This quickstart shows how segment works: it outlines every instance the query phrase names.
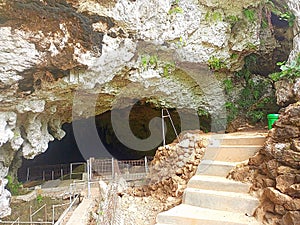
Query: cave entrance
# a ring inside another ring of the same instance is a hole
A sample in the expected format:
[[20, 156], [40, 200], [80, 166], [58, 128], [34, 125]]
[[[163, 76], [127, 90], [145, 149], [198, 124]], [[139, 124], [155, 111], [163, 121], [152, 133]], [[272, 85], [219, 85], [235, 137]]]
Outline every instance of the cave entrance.
[[[66, 133], [63, 139], [59, 140], [55, 140], [49, 143], [48, 148], [46, 152], [37, 156], [33, 159], [26, 159], [22, 156], [22, 165], [18, 171], [18, 177], [19, 181], [24, 182], [30, 180], [47, 180], [56, 179], [60, 177], [70, 173], [71, 167], [70, 163], [85, 163], [85, 160], [82, 155], [76, 143], [72, 127], [72, 123], [67, 123], [62, 126], [62, 128]], [[71, 169], [76, 169], [77, 165], [73, 165]], [[81, 172], [85, 170], [85, 168], [80, 168]]]
[[[127, 145], [123, 143], [115, 132], [112, 120], [112, 111], [108, 111], [97, 116], [64, 124], [63, 128], [66, 132], [65, 137], [61, 140], [56, 140], [50, 143], [47, 151], [31, 160], [24, 159], [21, 167], [18, 172], [19, 181], [26, 181], [28, 174], [28, 168], [52, 165], [68, 164], [76, 162], [86, 162], [87, 159], [91, 157], [98, 158], [114, 158], [118, 160], [132, 160], [141, 159], [146, 156], [151, 158], [155, 153], [158, 146], [162, 145], [162, 136], [159, 143], [150, 149], [139, 151], [131, 148]], [[161, 117], [161, 109], [143, 101], [138, 101], [130, 110], [129, 121], [130, 129], [135, 137], [142, 140], [147, 138], [152, 134], [149, 128], [149, 124], [153, 118], [159, 118], [160, 122], [156, 125], [158, 130], [162, 130]], [[165, 139], [167, 145], [177, 138], [169, 119], [165, 117], [166, 134]], [[176, 109], [168, 109], [177, 132], [180, 133], [182, 129], [180, 116]], [[79, 147], [77, 138], [74, 132], [74, 128], [73, 123], [82, 124], [80, 127], [80, 131], [83, 136], [84, 144], [83, 142], [84, 149]], [[91, 135], [88, 127], [91, 122], [94, 123], [97, 131], [97, 139], [101, 141], [102, 146], [97, 145], [97, 142], [91, 139]], [[197, 115], [197, 121], [201, 120], [202, 129], [208, 130], [209, 118], [205, 117], [199, 118]], [[128, 108], [125, 108], [116, 110], [119, 115], [123, 115]], [[184, 117], [193, 119], [196, 116], [191, 114]], [[199, 127], [190, 127], [193, 129], [199, 129]]]

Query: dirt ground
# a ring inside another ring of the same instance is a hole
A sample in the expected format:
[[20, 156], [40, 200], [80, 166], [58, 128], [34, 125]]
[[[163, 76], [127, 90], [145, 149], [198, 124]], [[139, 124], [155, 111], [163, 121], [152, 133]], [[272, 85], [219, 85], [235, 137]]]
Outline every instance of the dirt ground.
[[[33, 213], [41, 207], [46, 204], [46, 211], [44, 207], [40, 212], [33, 216], [33, 221], [52, 221], [52, 205], [62, 204], [67, 203], [69, 203], [69, 200], [63, 200], [60, 198], [53, 198], [47, 197], [37, 196], [37, 198], [32, 200], [28, 202], [18, 200], [12, 201], [11, 206], [12, 212], [10, 216], [3, 218], [3, 221], [14, 221], [18, 218], [20, 218], [20, 221], [30, 221], [30, 211]], [[65, 205], [60, 207], [55, 207], [55, 220], [59, 219], [58, 218], [62, 213], [68, 206], [69, 205]]]

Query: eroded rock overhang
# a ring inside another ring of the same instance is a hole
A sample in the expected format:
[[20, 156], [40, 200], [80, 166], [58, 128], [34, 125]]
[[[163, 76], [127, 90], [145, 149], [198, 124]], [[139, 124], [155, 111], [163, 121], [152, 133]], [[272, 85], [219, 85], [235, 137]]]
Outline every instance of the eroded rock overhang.
[[[216, 124], [224, 125], [225, 113], [224, 105], [225, 101], [218, 76], [207, 68], [207, 62], [212, 56], [223, 59], [226, 64], [226, 70], [231, 71], [242, 67], [243, 57], [254, 51], [252, 46], [260, 46], [259, 22], [244, 21], [236, 30], [229, 21], [216, 19], [215, 15], [243, 17], [243, 9], [249, 7], [256, 9], [260, 1], [256, 0], [220, 4], [220, 1], [200, 1], [184, 0], [171, 2], [150, 0], [134, 1], [124, 0], [116, 1], [68, 0], [54, 1], [50, 0], [36, 1], [5, 1], [0, 2], [0, 100], [1, 104], [0, 121], [0, 187], [1, 217], [9, 213], [8, 200], [10, 195], [5, 189], [5, 177], [15, 155], [19, 150], [27, 158], [31, 158], [47, 150], [49, 141], [63, 138], [65, 132], [60, 128], [63, 123], [100, 114], [108, 110], [126, 107], [136, 100], [145, 99], [157, 106], [199, 112], [207, 112], [215, 118]], [[233, 53], [239, 57], [232, 57]]]

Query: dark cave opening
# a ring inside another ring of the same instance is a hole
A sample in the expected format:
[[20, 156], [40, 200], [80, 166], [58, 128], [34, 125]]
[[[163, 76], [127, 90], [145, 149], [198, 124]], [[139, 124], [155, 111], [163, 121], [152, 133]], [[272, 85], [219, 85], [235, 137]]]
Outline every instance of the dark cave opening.
[[[78, 145], [78, 139], [74, 133], [73, 123], [67, 123], [63, 125], [63, 129], [66, 133], [65, 137], [61, 140], [56, 140], [49, 143], [49, 146], [46, 152], [37, 156], [33, 160], [22, 159], [22, 165], [18, 172], [18, 179], [26, 177], [26, 171], [28, 167], [33, 167], [49, 165], [69, 164], [75, 162], [85, 162], [88, 157], [103, 158], [113, 157], [119, 160], [129, 160], [140, 159], [146, 156], [154, 156], [157, 148], [162, 145], [162, 141], [157, 145], [150, 149], [140, 151], [132, 149], [120, 141], [114, 130], [112, 120], [112, 111], [108, 111], [95, 117], [76, 121], [83, 124], [80, 128], [84, 141], [83, 145], [84, 149]], [[162, 129], [161, 118], [161, 108], [154, 107], [150, 104], [139, 100], [130, 110], [129, 121], [130, 128], [134, 136], [141, 140], [148, 138], [151, 134], [149, 127], [150, 121], [154, 118], [159, 118], [161, 123], [157, 124], [157, 129]], [[184, 128], [199, 129], [194, 122], [196, 120], [201, 121], [201, 126], [202, 130], [209, 131], [210, 120], [209, 116], [201, 117], [196, 116], [187, 112], [185, 117], [190, 119], [190, 125]], [[177, 138], [169, 118], [165, 118], [166, 134], [165, 138], [166, 143], [170, 143]], [[181, 132], [181, 115], [174, 109], [168, 109], [178, 134]], [[89, 123], [85, 124], [86, 120], [95, 124], [98, 141], [100, 140], [103, 146], [97, 146], [97, 142], [91, 139], [91, 135], [89, 129]], [[119, 114], [123, 114], [128, 108], [116, 110]], [[86, 155], [86, 149], [91, 151]]]

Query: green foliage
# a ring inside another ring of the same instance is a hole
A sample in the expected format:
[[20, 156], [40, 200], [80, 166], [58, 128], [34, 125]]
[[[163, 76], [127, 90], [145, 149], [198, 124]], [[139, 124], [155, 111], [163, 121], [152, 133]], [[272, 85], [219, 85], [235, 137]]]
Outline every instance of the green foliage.
[[[245, 87], [244, 88], [241, 92], [240, 97], [237, 102], [240, 111], [245, 112], [246, 114], [246, 118], [250, 120], [253, 123], [259, 122], [261, 120], [265, 119], [267, 114], [267, 108], [268, 110], [267, 104], [271, 102], [271, 98], [267, 96], [265, 91], [268, 84], [267, 82], [255, 82], [251, 79], [249, 79], [246, 83]], [[272, 98], [275, 99], [275, 97]]]
[[216, 70], [214, 71], [220, 70], [226, 68], [226, 65], [224, 61], [220, 58], [218, 58], [214, 56], [213, 56], [209, 58], [208, 62], [209, 68], [212, 70]]
[[43, 196], [40, 194], [38, 194], [36, 198], [36, 199], [39, 204], [43, 202]]
[[184, 37], [180, 37], [178, 42], [176, 43], [179, 48], [185, 46], [186, 44], [186, 43], [183, 38]]
[[230, 57], [230, 59], [234, 59], [233, 60], [238, 58], [240, 56], [236, 53], [232, 53]]
[[209, 22], [218, 22], [223, 20], [223, 17], [221, 12], [213, 11], [215, 12], [210, 12], [208, 11], [205, 16], [205, 20]]
[[208, 117], [210, 115], [208, 111], [206, 109], [200, 108], [198, 110], [198, 114], [199, 116], [203, 116]]
[[176, 0], [172, 2], [172, 6], [168, 13], [169, 15], [179, 13], [183, 13], [184, 11], [179, 5], [179, 0]]
[[175, 64], [173, 63], [166, 63], [163, 68], [163, 77], [164, 77], [168, 78], [170, 74], [175, 68]]
[[263, 18], [261, 22], [261, 27], [264, 29], [268, 28], [269, 25], [265, 18]]
[[237, 117], [238, 113], [238, 111], [239, 111], [237, 106], [232, 102], [229, 102], [229, 101], [225, 103], [225, 105], [227, 112], [227, 121], [229, 122], [233, 120]]
[[[144, 69], [145, 70], [146, 70], [150, 68], [155, 69], [162, 68], [162, 72], [161, 76], [168, 78], [173, 71], [174, 71], [176, 67], [174, 62], [168, 62], [160, 61], [157, 55], [142, 55], [141, 58], [141, 64]], [[107, 140], [107, 143], [111, 143], [111, 140]]]
[[174, 7], [173, 7], [169, 10], [168, 14], [171, 15], [177, 13], [183, 13], [184, 11], [181, 7], [177, 6]]
[[152, 67], [157, 67], [158, 61], [158, 57], [155, 55], [144, 55], [142, 56], [141, 57], [141, 63], [143, 68], [146, 69], [151, 66]]
[[232, 80], [229, 78], [228, 78], [223, 81], [223, 82], [225, 90], [225, 91], [228, 95], [231, 91], [232, 93], [232, 91], [234, 87]]
[[[235, 78], [239, 83], [242, 79], [244, 81], [242, 90], [240, 92], [238, 99], [233, 102], [227, 102], [225, 105], [227, 110], [229, 122], [236, 118], [239, 114], [244, 115], [250, 122], [255, 123], [265, 120], [268, 113], [272, 111], [277, 107], [275, 98], [274, 93], [269, 93], [267, 86], [271, 87], [271, 81], [266, 79], [264, 80], [256, 80], [252, 75], [250, 68], [255, 65], [257, 60], [256, 55], [252, 54], [244, 58], [245, 63], [243, 69], [235, 73], [236, 77]], [[226, 79], [224, 82], [224, 87], [227, 94], [230, 94], [230, 92], [234, 87], [234, 82], [230, 79]]]
[[237, 23], [239, 21], [239, 17], [235, 15], [230, 15], [226, 17], [226, 19], [229, 23], [233, 25]]
[[153, 66], [156, 66], [158, 62], [158, 57], [155, 55], [151, 55], [149, 60], [149, 64]]
[[252, 9], [244, 9], [243, 12], [243, 14], [248, 21], [252, 23], [255, 22], [256, 18], [256, 11]]
[[296, 18], [294, 14], [288, 11], [287, 12], [281, 13], [280, 13], [279, 17], [282, 21], [283, 20], [287, 21], [289, 26], [292, 27], [294, 24]]
[[216, 22], [218, 21], [222, 21], [222, 14], [219, 12], [213, 12], [211, 16], [212, 20]]
[[15, 195], [19, 195], [21, 191], [22, 185], [20, 182], [14, 181], [13, 182], [13, 178], [9, 175], [5, 178], [9, 181], [8, 182], [6, 186], [7, 189], [9, 190], [11, 194], [15, 196]]
[[144, 69], [146, 69], [148, 64], [148, 56], [147, 55], [143, 55], [141, 58], [141, 63]]
[[[272, 26], [271, 21], [271, 17], [270, 19], [271, 12], [279, 17], [279, 19], [286, 21], [287, 21], [289, 26], [292, 27], [294, 24], [296, 18], [294, 14], [290, 11], [286, 5], [283, 5], [277, 2], [277, 4], [275, 4], [270, 0], [265, 0], [264, 5], [260, 8], [262, 8], [262, 12], [264, 12], [268, 15], [266, 15], [268, 22], [266, 22], [263, 18], [262, 23], [262, 27], [265, 28], [269, 26]], [[271, 27], [270, 27], [271, 29], [273, 28]]]
[[247, 42], [246, 44], [246, 48], [250, 50], [257, 50], [257, 46], [250, 42]]
[[286, 64], [286, 62], [278, 62], [277, 65], [279, 65], [281, 71], [269, 75], [270, 78], [275, 82], [280, 80], [283, 79], [293, 80], [299, 77], [300, 77], [300, 54], [299, 54], [296, 60], [291, 62], [290, 64]]

